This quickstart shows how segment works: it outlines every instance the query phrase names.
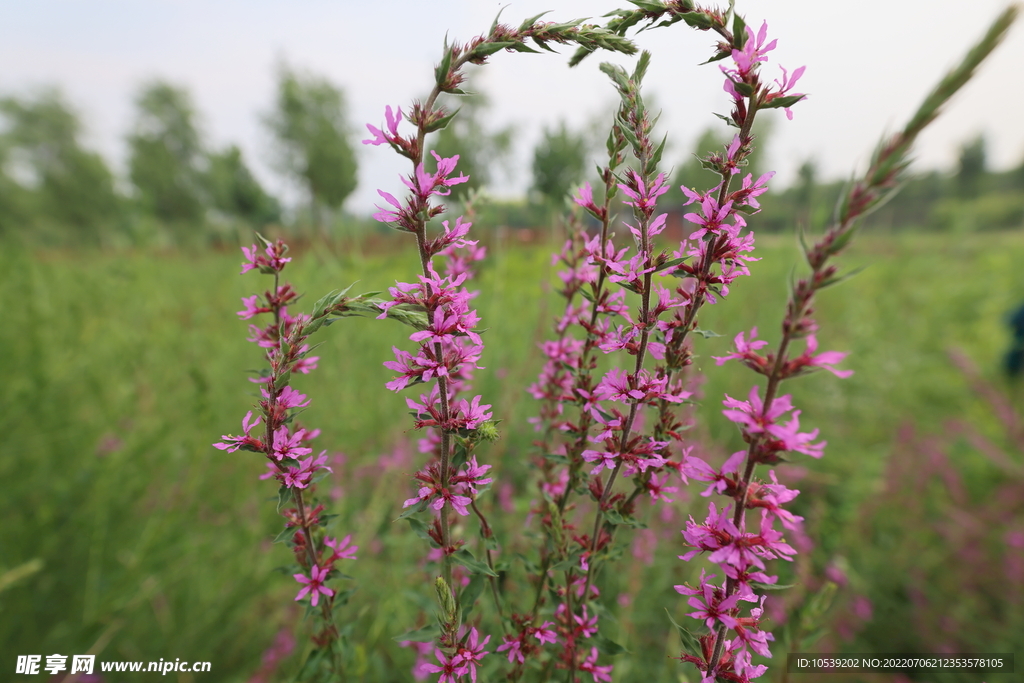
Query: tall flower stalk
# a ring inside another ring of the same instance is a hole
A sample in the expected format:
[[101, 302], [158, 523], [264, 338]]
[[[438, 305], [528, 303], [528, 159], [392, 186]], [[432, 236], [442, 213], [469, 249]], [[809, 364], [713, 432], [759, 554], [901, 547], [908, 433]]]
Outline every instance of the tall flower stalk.
[[[264, 454], [268, 471], [260, 479], [274, 479], [279, 483], [278, 508], [286, 523], [275, 540], [289, 544], [299, 571], [292, 575], [300, 586], [295, 601], [308, 601], [308, 613], [317, 617], [312, 650], [305, 668], [312, 672], [322, 670], [341, 676], [343, 668], [341, 634], [334, 618], [335, 609], [345, 604], [351, 591], [338, 592], [327, 584], [346, 577], [334, 566], [341, 560], [354, 559], [358, 547], [351, 544], [351, 534], [341, 539], [327, 535], [324, 507], [315, 497], [315, 484], [331, 471], [326, 450], [313, 457], [310, 442], [320, 434], [319, 429], [307, 429], [296, 420], [296, 410], [310, 406], [310, 399], [289, 385], [294, 374], [308, 374], [316, 368], [320, 357], [310, 355], [309, 337], [322, 326], [341, 316], [356, 313], [370, 295], [348, 299], [343, 292], [333, 292], [317, 302], [311, 315], [290, 315], [288, 309], [300, 296], [290, 283], [281, 283], [280, 274], [291, 259], [284, 241], [271, 242], [259, 236], [264, 248], [262, 252], [256, 245], [241, 248], [246, 258], [241, 274], [254, 270], [273, 276], [273, 287], [260, 295], [243, 298], [244, 309], [237, 313], [243, 321], [266, 315], [271, 318], [265, 326], [250, 324], [250, 341], [264, 349], [268, 368], [252, 381], [260, 387], [261, 400], [256, 404], [261, 416], [254, 417], [250, 410], [242, 420], [243, 435], [225, 435], [213, 446], [226, 452], [246, 451]], [[262, 436], [254, 430], [262, 424]]]
[[[748, 275], [755, 241], [744, 217], [757, 213], [772, 173], [757, 178], [742, 172], [755, 143], [751, 128], [760, 110], [782, 108], [786, 113], [805, 96], [793, 91], [804, 70], [802, 66], [768, 84], [760, 73], [775, 45], [765, 24], [755, 31], [733, 10], [703, 9], [686, 0], [633, 0], [636, 9], [614, 12], [607, 26], [527, 20], [516, 28], [495, 21], [488, 32], [464, 44], [445, 44], [430, 94], [407, 109], [386, 107], [383, 127], [368, 125], [367, 145], [388, 146], [411, 162], [402, 199], [382, 190], [376, 219], [414, 238], [421, 267], [414, 281], [394, 283], [387, 301], [335, 291], [319, 300], [310, 315], [289, 315], [299, 294], [279, 276], [290, 259], [282, 241], [245, 248], [244, 272], [255, 269], [275, 277], [272, 290], [244, 299], [243, 319], [269, 315], [266, 327], [252, 326], [251, 340], [265, 349], [268, 370], [255, 380], [263, 397], [242, 421], [243, 435], [224, 435], [217, 449], [263, 453], [268, 463], [264, 479], [276, 479], [285, 528], [278, 536], [294, 553], [299, 600], [317, 622], [305, 673], [344, 677], [344, 647], [333, 613], [348, 597], [337, 587], [339, 561], [355, 557], [351, 539], [327, 536], [325, 508], [313, 497], [315, 483], [329, 472], [326, 451], [314, 456], [311, 441], [319, 434], [296, 421], [310, 400], [290, 385], [292, 377], [317, 368], [308, 337], [340, 317], [359, 314], [397, 320], [413, 328], [408, 349], [394, 347], [387, 390], [417, 389], [407, 400], [425, 459], [413, 476], [413, 495], [404, 500], [402, 516], [431, 547], [426, 557], [440, 566], [429, 582], [437, 601], [437, 621], [398, 639], [418, 643], [417, 676], [438, 673], [440, 683], [476, 678], [492, 650], [508, 661], [507, 680], [551, 679], [612, 681], [613, 667], [606, 658], [624, 650], [601, 632], [600, 574], [616, 559], [615, 536], [622, 527], [643, 527], [638, 500], [671, 503], [679, 480], [702, 482], [703, 496], [722, 495], [699, 524], [692, 516], [683, 533], [686, 561], [705, 554], [719, 569], [701, 574], [698, 586], [676, 585], [705, 631], [697, 636], [679, 626], [685, 649], [679, 658], [696, 666], [704, 681], [744, 683], [765, 673], [753, 655], [771, 656], [772, 634], [761, 626], [766, 591], [776, 582], [765, 561], [793, 558], [783, 530], [796, 531], [803, 520], [785, 508], [799, 493], [779, 482], [774, 472], [759, 478], [757, 465], [775, 465], [793, 452], [821, 458], [818, 430], [801, 431], [800, 412], [781, 391], [782, 381], [825, 368], [841, 377], [850, 373], [835, 367], [846, 354], [819, 351], [812, 308], [817, 291], [842, 279], [831, 260], [851, 240], [855, 222], [897, 186], [912, 141], [1001, 38], [1016, 12], [1008, 10], [963, 64], [940, 84], [905, 129], [878, 148], [868, 172], [844, 195], [834, 224], [805, 254], [812, 273], [793, 285], [778, 347], [768, 352], [756, 329], [736, 335], [734, 351], [716, 361], [737, 360], [767, 379], [743, 400], [725, 396], [723, 415], [737, 425], [747, 446], [716, 467], [695, 456], [679, 407], [691, 399], [690, 383], [699, 310], [724, 300], [737, 277]], [[555, 322], [555, 338], [541, 345], [548, 362], [529, 391], [540, 403], [537, 468], [540, 499], [532, 509], [542, 529], [535, 561], [523, 557], [529, 586], [518, 605], [508, 587], [512, 563], [478, 499], [492, 483], [491, 465], [479, 462], [479, 446], [498, 437], [490, 405], [469, 386], [486, 346], [469, 284], [486, 250], [470, 237], [471, 219], [446, 217], [445, 197], [468, 177], [458, 171], [459, 156], [443, 157], [426, 146], [427, 135], [442, 129], [457, 115], [437, 103], [442, 94], [461, 95], [466, 64], [483, 64], [497, 51], [534, 52], [558, 43], [579, 46], [573, 64], [600, 48], [632, 55], [636, 50], [625, 34], [635, 26], [664, 27], [680, 22], [719, 36], [711, 62], [720, 62], [735, 136], [701, 162], [720, 177], [712, 189], [681, 188], [694, 210], [683, 217], [694, 227], [688, 238], [671, 251], [656, 244], [668, 221], [657, 201], [669, 189], [659, 165], [666, 140], [659, 142], [640, 88], [652, 58], [644, 51], [632, 71], [602, 63], [621, 100], [608, 140], [608, 162], [601, 170], [602, 198], [587, 183], [574, 199], [601, 227], [588, 235], [579, 219], [558, 256], [565, 308]], [[488, 585], [502, 635], [486, 634], [475, 604]], [[474, 545], [458, 525], [475, 519], [481, 540]], [[620, 226], [614, 217], [618, 200], [632, 213]]]

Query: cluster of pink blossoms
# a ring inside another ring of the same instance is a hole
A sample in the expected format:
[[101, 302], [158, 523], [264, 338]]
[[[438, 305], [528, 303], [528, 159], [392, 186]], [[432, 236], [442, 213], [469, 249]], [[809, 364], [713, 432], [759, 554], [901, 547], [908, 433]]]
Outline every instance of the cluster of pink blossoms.
[[[465, 435], [493, 417], [488, 404], [482, 404], [480, 395], [468, 400], [457, 396], [468, 389], [485, 345], [476, 330], [480, 319], [469, 303], [476, 294], [462, 286], [473, 276], [473, 264], [486, 256], [486, 249], [466, 237], [472, 224], [462, 218], [442, 222], [443, 231], [431, 240], [426, 234], [426, 221], [444, 211], [443, 205], [432, 204], [432, 198], [450, 194], [450, 187], [468, 181], [468, 176], [454, 175], [459, 156], [444, 158], [432, 151], [437, 171], [428, 173], [420, 159], [417, 136], [403, 137], [398, 129], [403, 117], [400, 107], [395, 113], [389, 105], [385, 131], [368, 124], [372, 137], [363, 144], [388, 145], [416, 163], [413, 175], [401, 180], [410, 191], [403, 203], [387, 192], [377, 190], [391, 208], [380, 208], [373, 218], [416, 236], [424, 272], [418, 276], [419, 283], [399, 282], [389, 290], [391, 300], [380, 305], [380, 319], [394, 317], [418, 328], [409, 338], [418, 345], [415, 353], [393, 347], [395, 359], [383, 364], [396, 374], [385, 386], [396, 392], [412, 386], [431, 383], [428, 391], [406, 401], [415, 414], [415, 428], [427, 430], [419, 449], [434, 457], [414, 476], [419, 486], [416, 496], [405, 500], [404, 508], [431, 509], [435, 517], [429, 536], [437, 545], [429, 558], [441, 559], [456, 552], [465, 541], [452, 539], [448, 519], [439, 517], [446, 508], [466, 517], [481, 487], [490, 484], [489, 465], [480, 465], [474, 455], [453, 468], [452, 435]], [[453, 615], [443, 626], [435, 654], [440, 666], [419, 660], [414, 671], [440, 673], [439, 683], [452, 683], [467, 674], [476, 682], [476, 668], [490, 635], [480, 643], [476, 627], [465, 633]], [[439, 275], [432, 260], [437, 255], [446, 260], [445, 275]], [[460, 571], [454, 578], [469, 582]]]
[[[556, 327], [560, 338], [541, 346], [548, 360], [530, 394], [544, 401], [541, 416], [532, 421], [568, 432], [576, 442], [585, 437], [602, 447], [576, 451], [585, 462], [593, 463], [592, 478], [607, 469], [634, 479], [635, 491], [647, 491], [655, 501], [664, 497], [672, 470], [683, 478], [709, 483], [705, 496], [717, 493], [735, 498], [741, 509], [760, 508], [759, 533], [745, 532], [742, 515], [729, 505], [720, 510], [713, 504], [704, 525], [691, 521], [683, 533], [692, 550], [683, 559], [708, 551], [711, 560], [721, 565], [729, 584], [716, 586], [703, 574], [699, 588], [677, 587], [698, 611], [690, 613], [713, 631], [700, 639], [705, 652], [685, 654], [682, 658], [699, 666], [707, 682], [719, 676], [740, 682], [758, 677], [766, 668], [750, 665], [751, 651], [768, 657], [771, 634], [758, 628], [764, 599], [755, 596], [751, 582], [776, 583], [764, 572], [766, 559], [788, 559], [795, 552], [772, 526], [777, 518], [785, 528], [796, 529], [802, 520], [781, 507], [799, 493], [781, 486], [772, 471], [770, 484], [748, 480], [753, 464], [778, 462], [781, 454], [790, 450], [820, 458], [824, 444], [814, 442], [818, 431], [802, 432], [789, 396], [775, 397], [766, 407], [755, 387], [746, 402], [726, 397], [724, 415], [741, 426], [746, 441], [753, 444], [751, 469], [744, 467], [747, 451], [736, 452], [719, 470], [691, 454], [692, 448], [683, 446], [682, 428], [671, 407], [689, 399], [679, 372], [692, 362], [687, 336], [696, 329], [696, 312], [705, 302], [714, 304], [727, 295], [735, 278], [748, 274], [755, 240], [740, 212], [755, 214], [773, 172], [755, 178], [748, 173], [735, 189], [729, 187], [750, 151], [750, 136], [740, 134], [720, 153], [705, 159], [723, 178], [719, 185], [703, 193], [682, 186], [683, 194], [699, 209], [683, 217], [697, 227], [669, 258], [657, 255], [651, 240], [665, 229], [665, 214], [655, 215], [656, 199], [667, 190], [663, 174], [646, 181], [633, 170], [618, 184], [639, 225], [626, 224], [634, 238], [635, 252], [600, 236], [587, 240], [582, 251], [570, 241], [556, 258], [568, 267], [560, 274], [568, 304]], [[804, 96], [789, 92], [805, 70], [801, 67], [771, 88], [762, 86], [757, 68], [776, 43], [766, 41], [767, 25], [755, 33], [748, 28], [741, 49], [732, 49], [733, 68], [723, 67], [726, 91], [734, 98], [733, 123], [743, 131], [749, 130], [749, 117], [759, 108], [786, 108]], [[766, 376], [777, 371], [780, 380], [822, 367], [844, 377], [847, 373], [830, 367], [845, 355], [833, 352], [817, 354], [813, 330], [807, 330], [807, 352], [776, 367], [775, 356], [759, 357], [755, 330], [749, 341], [738, 335], [736, 352], [717, 360], [737, 359]], [[587, 354], [593, 345], [606, 353], [624, 351], [633, 356], [647, 353], [660, 363], [654, 371], [611, 369], [592, 387], [588, 372], [595, 367]], [[624, 303], [621, 290], [612, 295], [602, 289], [605, 280], [639, 295], [644, 302], [634, 320]], [[596, 205], [588, 183], [575, 201], [597, 219], [607, 222], [608, 207]], [[591, 481], [591, 491], [608, 509], [627, 499], [621, 494], [608, 496], [599, 477]], [[555, 497], [563, 495], [567, 478], [548, 475], [541, 489]], [[671, 289], [652, 283], [652, 275], [680, 277], [681, 283]], [[650, 434], [634, 433], [645, 411], [651, 412]], [[581, 414], [575, 422], [563, 417], [565, 404], [578, 404]], [[575, 325], [585, 329], [586, 341], [574, 339], [565, 332]], [[740, 600], [756, 603], [747, 616], [741, 615]], [[639, 124], [633, 134], [643, 147], [644, 130]], [[550, 450], [573, 457], [568, 444]], [[574, 303], [576, 293], [583, 293], [588, 301]], [[721, 625], [734, 634], [723, 640]], [[627, 505], [617, 511], [626, 515], [633, 510]], [[625, 320], [613, 326], [613, 315]]]
[[[310, 404], [308, 397], [284, 383], [293, 373], [307, 374], [316, 368], [318, 358], [309, 354], [310, 317], [305, 315], [289, 316], [286, 307], [298, 297], [290, 284], [279, 284], [280, 273], [292, 258], [286, 257], [287, 246], [280, 240], [274, 243], [267, 242], [261, 254], [256, 245], [241, 248], [246, 258], [241, 273], [255, 270], [274, 276], [275, 285], [272, 291], [242, 299], [245, 308], [237, 314], [243, 320], [250, 320], [259, 315], [271, 315], [271, 320], [264, 326], [250, 325], [250, 340], [264, 349], [269, 371], [251, 381], [261, 384], [260, 417], [255, 418], [250, 410], [242, 420], [243, 435], [224, 435], [214, 447], [227, 452], [246, 451], [263, 453], [266, 457], [268, 471], [261, 479], [275, 478], [296, 503], [296, 507], [282, 510], [288, 528], [296, 528], [291, 544], [297, 563], [309, 573], [298, 573], [293, 576], [302, 586], [295, 600], [310, 596], [313, 607], [317, 607], [321, 595], [332, 598], [334, 591], [325, 585], [339, 559], [355, 559], [356, 546], [349, 545], [351, 537], [347, 536], [341, 541], [327, 536], [317, 548], [310, 530], [320, 524], [321, 504], [309, 510], [302, 499], [302, 491], [310, 487], [320, 473], [333, 471], [327, 465], [327, 451], [313, 457], [309, 442], [320, 434], [318, 429], [308, 430], [294, 420], [294, 411]], [[319, 638], [335, 637], [333, 625], [327, 624]], [[262, 424], [262, 435], [252, 431]]]
[[[720, 566], [722, 583], [711, 582], [719, 575], [702, 573], [698, 587], [675, 586], [695, 611], [688, 615], [703, 622], [710, 631], [699, 638], [701, 652], [684, 653], [680, 658], [698, 666], [706, 683], [722, 678], [742, 683], [762, 675], [768, 667], [752, 664], [752, 654], [771, 657], [769, 645], [774, 635], [760, 627], [765, 597], [756, 595], [757, 584], [776, 584], [779, 577], [766, 573], [765, 561], [774, 559], [791, 560], [795, 552], [775, 525], [777, 520], [786, 530], [799, 531], [803, 519], [782, 508], [800, 493], [779, 483], [774, 471], [769, 472], [770, 483], [753, 478], [757, 464], [777, 464], [788, 451], [821, 458], [825, 442], [815, 442], [818, 431], [800, 432], [799, 411], [793, 409], [790, 395], [774, 395], [780, 381], [823, 367], [843, 378], [851, 373], [831, 367], [846, 356], [838, 351], [818, 354], [814, 326], [802, 310], [799, 320], [788, 320], [784, 326], [790, 339], [805, 337], [807, 350], [799, 357], [780, 360], [772, 353], [762, 356], [757, 352], [768, 343], [757, 339], [756, 327], [747, 338], [742, 332], [735, 337], [735, 352], [715, 359], [719, 365], [734, 359], [770, 380], [765, 399], [755, 385], [745, 401], [725, 396], [723, 415], [739, 427], [748, 449], [734, 453], [719, 469], [687, 454], [682, 470], [684, 476], [709, 484], [702, 495], [719, 494], [733, 500], [721, 507], [710, 501], [707, 516], [701, 524], [691, 518], [682, 534], [691, 550], [679, 557], [685, 561], [706, 553], [709, 560]], [[788, 93], [804, 71], [802, 67], [776, 83], [777, 89], [762, 88], [755, 69], [777, 42], [766, 42], [767, 26], [763, 25], [756, 35], [748, 27], [744, 48], [731, 51], [735, 68], [721, 68], [726, 75], [725, 89], [737, 104], [733, 119], [739, 123], [743, 115], [744, 90], [755, 106], [784, 108], [791, 119], [788, 106], [804, 96]], [[740, 189], [719, 202], [720, 186], [703, 195], [683, 188], [691, 203], [700, 203], [701, 213], [687, 214], [685, 218], [701, 228], [690, 237], [718, 249], [736, 249], [738, 256], [747, 244], [739, 234], [743, 218], [730, 216], [741, 203], [755, 210], [769, 174], [753, 182], [749, 175]], [[730, 146], [721, 166], [723, 178], [738, 171], [731, 158], [741, 146], [738, 137]], [[746, 530], [747, 511], [758, 510], [759, 524], [756, 532]], [[741, 259], [732, 258], [731, 268], [722, 267], [723, 275], [746, 271]], [[753, 603], [747, 616], [742, 616], [741, 602]], [[727, 238], [706, 238], [717, 230]], [[688, 253], [699, 258], [700, 253], [691, 248]], [[722, 294], [729, 283], [723, 277]]]

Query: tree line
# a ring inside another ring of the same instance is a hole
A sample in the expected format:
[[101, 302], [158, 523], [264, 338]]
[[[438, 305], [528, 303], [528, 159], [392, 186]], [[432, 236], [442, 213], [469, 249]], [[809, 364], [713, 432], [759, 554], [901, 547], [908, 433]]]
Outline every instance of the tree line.
[[[235, 236], [238, 229], [251, 230], [282, 222], [282, 204], [256, 179], [241, 149], [234, 143], [220, 149], [208, 148], [199, 128], [194, 100], [185, 88], [158, 79], [144, 84], [136, 94], [134, 122], [126, 137], [128, 151], [127, 178], [118, 179], [102, 155], [85, 147], [83, 127], [78, 113], [58, 89], [48, 88], [26, 97], [0, 97], [0, 236], [16, 235], [45, 244], [73, 244], [160, 241], [175, 243]], [[275, 103], [263, 120], [273, 142], [275, 169], [301, 187], [307, 200], [301, 219], [319, 227], [356, 187], [357, 164], [343, 91], [323, 78], [281, 66], [278, 71]]]
[[[321, 76], [279, 66], [274, 103], [262, 120], [272, 144], [273, 169], [301, 189], [302, 204], [287, 208], [259, 182], [237, 144], [211, 150], [201, 134], [195, 102], [185, 88], [160, 80], [145, 83], [136, 93], [134, 122], [126, 137], [128, 156], [125, 178], [117, 178], [101, 155], [83, 145], [84, 130], [78, 113], [57, 89], [46, 89], [28, 97], [0, 96], [0, 237], [15, 235], [43, 244], [175, 243], [245, 239], [270, 225], [328, 235], [357, 184], [356, 131], [349, 125], [344, 91]], [[897, 196], [868, 219], [865, 227], [888, 230], [917, 229], [961, 232], [1019, 227], [1024, 223], [1024, 165], [998, 174], [989, 169], [985, 138], [978, 136], [962, 144], [954, 173], [927, 172], [910, 181]], [[480, 224], [535, 228], [552, 223], [574, 189], [592, 174], [592, 150], [602, 147], [590, 128], [575, 129], [563, 121], [543, 129], [530, 160], [531, 183], [525, 201], [479, 201]], [[451, 200], [464, 203], [472, 194], [497, 183], [497, 176], [508, 167], [516, 127], [491, 130], [486, 127], [488, 101], [480, 94], [447, 103], [461, 114], [427, 143], [442, 156], [460, 155], [459, 169], [470, 176], [470, 182], [455, 188]], [[788, 189], [768, 194], [756, 222], [760, 231], [779, 232], [825, 223], [844, 184], [821, 179], [814, 161], [807, 160]], [[669, 211], [685, 212], [679, 184], [704, 190], [716, 181], [698, 159], [728, 142], [728, 129], [706, 129], [673, 171], [672, 190], [662, 201]], [[745, 172], [760, 175], [771, 128], [757, 129], [758, 149]]]

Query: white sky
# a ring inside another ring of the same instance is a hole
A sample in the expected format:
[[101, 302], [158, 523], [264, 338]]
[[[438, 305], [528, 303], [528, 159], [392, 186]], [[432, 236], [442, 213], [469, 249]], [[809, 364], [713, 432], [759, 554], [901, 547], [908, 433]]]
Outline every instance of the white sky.
[[[347, 92], [353, 129], [362, 140], [366, 122], [382, 125], [385, 104], [406, 106], [429, 89], [445, 33], [460, 42], [486, 31], [502, 3], [507, 5], [501, 18], [511, 24], [548, 9], [548, 21], [597, 16], [627, 4], [624, 0], [379, 0], [375, 2], [334, 0], [25, 0], [0, 2], [0, 94], [26, 94], [40, 85], [59, 85], [84, 116], [90, 141], [120, 170], [125, 166], [123, 137], [132, 123], [132, 98], [140, 82], [156, 76], [187, 87], [195, 98], [205, 138], [212, 146], [240, 143], [253, 167], [273, 192], [286, 192], [286, 184], [271, 171], [267, 134], [259, 121], [274, 99], [274, 65], [280, 60], [327, 77]], [[779, 43], [765, 74], [774, 79], [776, 65], [808, 68], [797, 89], [811, 95], [794, 109], [794, 121], [777, 114], [767, 162], [785, 185], [803, 160], [813, 156], [827, 177], [845, 176], [866, 160], [881, 131], [898, 128], [937, 79], [953, 65], [1007, 2], [1003, 0], [897, 0], [851, 3], [834, 0], [737, 0], [737, 8], [754, 27], [765, 19]], [[496, 54], [474, 84], [490, 96], [493, 127], [516, 123], [518, 165], [524, 169], [542, 125], [564, 120], [577, 127], [615, 106], [614, 91], [597, 67], [602, 59], [632, 65], [627, 57], [595, 55], [571, 72], [565, 64], [571, 49], [559, 55]], [[1024, 60], [1024, 26], [1018, 25], [980, 73], [920, 142], [917, 168], [951, 168], [960, 143], [980, 132], [988, 135], [991, 164], [1006, 169], [1024, 160], [1023, 97], [1019, 72]], [[709, 56], [713, 36], [680, 25], [639, 34], [639, 46], [655, 53], [646, 89], [664, 111], [660, 126], [674, 144], [664, 159], [670, 164], [683, 160], [703, 128], [716, 123], [711, 112], [727, 113], [728, 104], [717, 65], [696, 66]], [[396, 173], [407, 173], [407, 162], [386, 149], [360, 145], [360, 185], [345, 207], [363, 214], [379, 201], [375, 189], [401, 190]], [[494, 190], [505, 195], [520, 193], [529, 181], [524, 170]]]

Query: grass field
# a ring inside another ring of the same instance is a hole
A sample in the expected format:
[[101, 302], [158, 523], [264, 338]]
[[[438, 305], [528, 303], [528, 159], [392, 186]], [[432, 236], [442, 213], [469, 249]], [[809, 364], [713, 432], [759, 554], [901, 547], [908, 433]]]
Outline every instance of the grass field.
[[[210, 447], [224, 433], [239, 433], [241, 418], [256, 399], [246, 373], [262, 361], [237, 315], [241, 297], [268, 287], [268, 280], [252, 273], [240, 278], [238, 252], [34, 252], [2, 245], [0, 355], [3, 359], [0, 560], [0, 664], [8, 681], [17, 655], [98, 652], [103, 660], [187, 659], [212, 662], [212, 672], [180, 681], [247, 681], [280, 629], [291, 629], [302, 616], [292, 601], [297, 584], [273, 569], [290, 561], [285, 547], [269, 543], [280, 527], [272, 502], [275, 487], [257, 479], [265, 467], [253, 453], [225, 454]], [[829, 443], [824, 460], [794, 463], [807, 468], [795, 510], [806, 517], [813, 548], [789, 574], [806, 585], [817, 584], [829, 563], [846, 566], [849, 579], [829, 617], [831, 632], [817, 646], [882, 652], [888, 642], [930, 653], [950, 644], [975, 651], [1024, 652], [1021, 591], [989, 595], [985, 586], [956, 582], [966, 596], [949, 596], [953, 631], [944, 642], [915, 637], [914, 621], [941, 587], [931, 576], [970, 576], [976, 564], [956, 566], [960, 541], [921, 528], [922, 519], [942, 520], [953, 500], [940, 482], [930, 489], [927, 516], [901, 515], [908, 501], [884, 495], [901, 428], [911, 424], [919, 435], [943, 435], [950, 419], [966, 421], [982, 435], [1002, 444], [999, 422], [945, 355], [950, 348], [962, 349], [997, 386], [1000, 359], [1009, 339], [1002, 317], [1024, 300], [1024, 242], [1015, 234], [988, 234], [971, 239], [924, 235], [864, 236], [842, 261], [846, 267], [869, 266], [851, 281], [823, 293], [818, 306], [821, 348], [851, 351], [843, 366], [856, 371], [847, 381], [822, 373], [788, 384], [805, 427], [818, 427]], [[432, 590], [418, 565], [425, 545], [394, 517], [415, 488], [407, 475], [417, 468], [404, 397], [384, 390], [391, 344], [403, 345], [408, 331], [389, 321], [350, 318], [321, 333], [320, 370], [293, 383], [314, 401], [303, 420], [324, 430], [318, 445], [337, 454], [334, 478], [319, 485], [340, 515], [335, 528], [360, 545], [359, 559], [345, 568], [357, 590], [344, 613], [353, 630], [351, 681], [408, 680], [414, 654], [391, 640], [432, 612]], [[502, 439], [482, 454], [511, 489], [513, 513], [498, 524], [499, 533], [521, 529], [529, 507], [532, 400], [523, 389], [541, 367], [536, 344], [546, 333], [558, 303], [544, 285], [554, 278], [547, 247], [493, 245], [477, 286], [487, 349], [475, 386], [502, 421]], [[671, 586], [689, 579], [700, 567], [683, 565], [678, 533], [690, 505], [681, 499], [673, 517], [651, 526], [675, 535], [660, 543], [653, 563], [627, 555], [621, 572], [602, 578], [618, 639], [634, 654], [616, 657], [616, 681], [693, 681], [693, 674], [671, 658], [679, 649], [663, 607], [681, 622], [689, 608]], [[722, 393], [745, 397], [754, 375], [733, 363], [718, 369], [709, 356], [724, 354], [736, 332], [758, 326], [764, 339], [777, 339], [787, 279], [800, 263], [792, 240], [763, 239], [749, 279], [737, 281], [728, 300], [703, 312], [700, 325], [724, 336], [696, 342], [699, 365], [708, 372], [695, 433], [708, 451], [729, 453], [741, 444], [737, 431], [719, 412]], [[359, 280], [353, 291], [381, 290], [415, 272], [412, 252], [354, 257], [337, 248], [299, 250], [285, 274], [311, 305], [321, 294]], [[958, 504], [970, 513], [1007, 481], [980, 451], [957, 441], [950, 461], [966, 492]], [[983, 559], [1023, 553], [990, 529], [979, 529]], [[920, 533], [946, 544], [929, 556], [903, 552]], [[298, 648], [270, 680], [292, 680], [305, 641], [300, 632]], [[1007, 677], [952, 674], [920, 680], [999, 682]], [[1024, 512], [1017, 501], [1000, 531], [1022, 528]], [[627, 605], [615, 596], [643, 587]]]

